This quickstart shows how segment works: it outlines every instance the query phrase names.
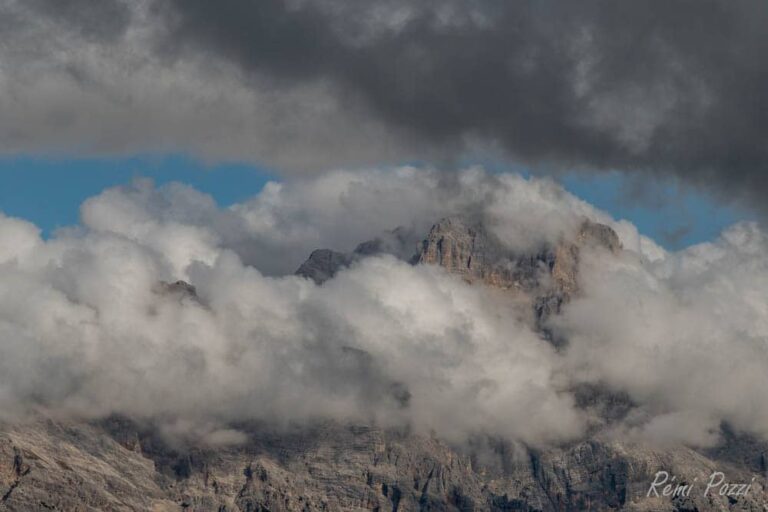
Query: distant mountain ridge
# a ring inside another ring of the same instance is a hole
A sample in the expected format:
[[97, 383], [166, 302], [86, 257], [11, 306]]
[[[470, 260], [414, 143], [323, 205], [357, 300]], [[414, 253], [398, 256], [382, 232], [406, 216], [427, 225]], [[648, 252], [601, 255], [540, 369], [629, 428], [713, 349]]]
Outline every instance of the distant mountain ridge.
[[[518, 292], [529, 296], [539, 323], [555, 312], [578, 291], [577, 271], [580, 251], [585, 246], [597, 247], [616, 253], [622, 249], [618, 234], [609, 226], [584, 219], [573, 240], [564, 240], [529, 254], [517, 254], [506, 247], [480, 223], [470, 222], [460, 216], [444, 217], [433, 225], [429, 232], [415, 248], [415, 252], [408, 258], [409, 263], [438, 265], [472, 283], [478, 283]], [[387, 241], [378, 238], [362, 243], [350, 254], [327, 249], [319, 249], [312, 252], [307, 260], [298, 268], [295, 274], [312, 279], [319, 285], [331, 278], [340, 270], [369, 255], [402, 253], [406, 238], [401, 235], [396, 237], [397, 248], [393, 249], [391, 238]], [[390, 233], [403, 233], [399, 228]]]

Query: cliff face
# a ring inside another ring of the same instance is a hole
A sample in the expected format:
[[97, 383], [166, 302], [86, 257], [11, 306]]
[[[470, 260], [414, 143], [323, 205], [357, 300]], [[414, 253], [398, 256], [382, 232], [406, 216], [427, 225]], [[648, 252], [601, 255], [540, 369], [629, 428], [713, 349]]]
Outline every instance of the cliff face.
[[551, 289], [570, 296], [578, 290], [577, 275], [580, 248], [590, 245], [616, 252], [622, 249], [616, 234], [610, 227], [585, 220], [573, 240], [563, 240], [558, 243], [531, 254], [517, 254], [507, 249], [481, 226], [468, 224], [459, 218], [445, 218], [434, 225], [422, 243], [417, 258], [419, 263], [440, 265], [452, 272], [463, 276], [470, 282], [479, 281], [492, 286], [508, 289], [517, 289], [529, 292], [541, 287], [545, 276], [551, 277]]
[[[151, 424], [140, 424], [117, 416], [102, 421], [73, 423], [38, 418], [22, 425], [0, 425], [0, 511], [72, 510], [233, 511], [463, 511], [700, 510], [763, 510], [768, 498], [764, 488], [768, 445], [758, 440], [730, 435], [726, 445], [715, 450], [699, 451], [681, 446], [664, 448], [612, 440], [596, 431], [590, 438], [565, 446], [542, 448], [530, 447], [481, 436], [460, 447], [403, 430], [327, 423], [277, 430], [264, 425], [236, 425], [246, 438], [242, 444], [222, 446], [170, 445]], [[530, 254], [516, 254], [505, 247], [482, 227], [454, 217], [437, 222], [416, 249], [411, 263], [439, 265], [473, 284], [493, 286], [528, 298], [543, 338], [559, 346], [546, 332], [546, 320], [579, 292], [578, 263], [588, 246], [616, 253], [622, 248], [612, 228], [586, 221], [574, 236]], [[378, 239], [363, 243], [352, 254], [316, 250], [297, 272], [320, 283], [365, 255], [394, 251], [392, 243]], [[592, 411], [606, 424], [625, 416], [632, 407], [630, 398], [587, 386], [573, 390], [578, 406]], [[707, 481], [714, 471], [723, 471], [728, 482], [754, 482], [748, 496], [728, 497], [715, 492], [704, 496]], [[696, 483], [689, 495], [647, 496], [657, 471], [666, 471], [682, 483]], [[183, 283], [160, 283], [157, 292], [195, 298], [195, 289]]]
[[312, 252], [309, 257], [296, 271], [296, 275], [309, 278], [320, 284], [332, 278], [338, 270], [349, 265], [357, 259], [356, 255], [350, 255], [328, 249], [319, 249]]
[[312, 252], [307, 260], [296, 270], [295, 274], [304, 277], [309, 278], [317, 283], [321, 284], [331, 278], [341, 269], [349, 266], [363, 257], [379, 254], [390, 254], [403, 259], [413, 259], [409, 239], [414, 235], [401, 227], [386, 232], [375, 238], [361, 243], [350, 253], [345, 253], [328, 249], [318, 249]]
[[[277, 432], [253, 426], [247, 429], [249, 441], [236, 447], [167, 447], [148, 430], [116, 417], [99, 423], [77, 424], [41, 420], [21, 427], [5, 427], [0, 435], [0, 510], [19, 511], [67, 510], [234, 511], [464, 511], [701, 510], [761, 510], [767, 498], [761, 476], [747, 460], [736, 463], [707, 456], [683, 447], [660, 450], [644, 446], [591, 440], [560, 448], [530, 449], [491, 439], [479, 439], [459, 451], [436, 439], [398, 431], [332, 424], [313, 425], [292, 431]], [[698, 482], [689, 496], [666, 497], [646, 496], [657, 471], [665, 470], [685, 482]], [[732, 499], [717, 494], [702, 496], [711, 472], [724, 471], [729, 481], [748, 482], [757, 477], [749, 495]]]
[[[548, 317], [559, 312], [562, 305], [573, 297], [579, 290], [577, 275], [580, 253], [587, 246], [616, 253], [621, 250], [621, 244], [616, 233], [608, 226], [585, 220], [574, 237], [540, 249], [530, 254], [516, 254], [505, 247], [480, 225], [472, 225], [459, 218], [444, 218], [434, 225], [420, 246], [415, 260], [420, 263], [439, 265], [473, 283], [477, 282], [518, 293], [528, 297], [533, 305], [536, 321], [546, 338], [551, 336], [543, 325]], [[561, 345], [561, 340], [550, 340]]]
[[[585, 220], [572, 240], [565, 240], [532, 253], [516, 254], [508, 249], [480, 224], [468, 222], [460, 217], [448, 217], [436, 222], [408, 259], [411, 263], [438, 265], [472, 283], [479, 283], [512, 291], [518, 291], [532, 296], [540, 305], [541, 313], [549, 314], [553, 308], [545, 303], [557, 303], [557, 307], [578, 291], [577, 274], [580, 250], [586, 246], [592, 246], [616, 252], [622, 249], [617, 235], [610, 227]], [[340, 269], [348, 266], [363, 257], [383, 253], [393, 254], [402, 253], [405, 238], [397, 228], [388, 234], [390, 240], [378, 238], [359, 244], [352, 253], [344, 253], [328, 249], [314, 250], [309, 257], [296, 271], [297, 275], [310, 278], [319, 284], [334, 276]], [[397, 237], [398, 249], [394, 249], [391, 239], [393, 234], [401, 234]]]

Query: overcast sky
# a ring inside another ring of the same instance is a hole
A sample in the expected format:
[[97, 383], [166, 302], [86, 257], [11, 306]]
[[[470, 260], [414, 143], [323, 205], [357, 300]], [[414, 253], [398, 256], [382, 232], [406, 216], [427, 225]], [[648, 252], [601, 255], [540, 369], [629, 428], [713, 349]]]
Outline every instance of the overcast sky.
[[481, 154], [538, 169], [622, 170], [643, 176], [670, 175], [762, 209], [768, 182], [768, 73], [763, 63], [768, 59], [768, 5], [759, 0], [646, 0], [623, 5], [609, 0], [508, 2], [493, 0], [471, 2], [447, 1], [226, 0], [221, 2], [190, 0], [4, 0], [0, 5], [0, 111], [0, 151], [78, 155], [189, 152], [205, 159], [251, 161], [286, 175], [317, 172], [326, 168], [424, 161], [448, 165], [463, 155]]

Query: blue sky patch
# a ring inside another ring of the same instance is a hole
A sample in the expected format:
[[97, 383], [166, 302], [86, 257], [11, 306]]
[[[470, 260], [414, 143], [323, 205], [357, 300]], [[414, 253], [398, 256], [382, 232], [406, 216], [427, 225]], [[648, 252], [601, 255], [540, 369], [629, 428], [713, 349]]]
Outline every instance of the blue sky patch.
[[[79, 219], [79, 206], [86, 199], [99, 193], [106, 188], [127, 183], [138, 177], [150, 177], [160, 184], [176, 181], [188, 184], [212, 196], [220, 206], [226, 206], [246, 199], [258, 193], [267, 181], [276, 179], [273, 174], [262, 168], [243, 163], [208, 164], [185, 156], [171, 155], [167, 156], [140, 156], [129, 158], [49, 159], [25, 156], [0, 159], [0, 208], [5, 214], [30, 220], [42, 228], [45, 236], [49, 236], [55, 229], [77, 223]], [[569, 191], [617, 218], [625, 218], [634, 223], [640, 231], [671, 250], [714, 238], [724, 228], [737, 221], [750, 218], [750, 213], [737, 207], [719, 203], [703, 193], [673, 182], [660, 182], [639, 184], [620, 172], [592, 174], [574, 173], [558, 179]]]

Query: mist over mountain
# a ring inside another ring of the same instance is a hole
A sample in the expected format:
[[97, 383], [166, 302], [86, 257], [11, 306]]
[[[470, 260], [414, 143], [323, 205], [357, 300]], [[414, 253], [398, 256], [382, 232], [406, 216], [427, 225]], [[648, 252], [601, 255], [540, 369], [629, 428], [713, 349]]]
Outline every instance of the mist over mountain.
[[[740, 224], [726, 230], [718, 240], [674, 253], [665, 252], [626, 222], [614, 220], [548, 181], [468, 170], [447, 178], [438, 172], [404, 168], [391, 172], [334, 173], [288, 184], [271, 184], [250, 201], [222, 210], [209, 197], [181, 184], [157, 188], [147, 181], [106, 191], [82, 204], [83, 226], [65, 229], [43, 241], [32, 224], [6, 217], [1, 220], [3, 352], [0, 415], [12, 419], [38, 406], [67, 415], [98, 417], [117, 412], [142, 417], [226, 422], [253, 418], [290, 422], [316, 418], [408, 424], [424, 432], [433, 430], [456, 439], [480, 431], [536, 443], [575, 438], [585, 433], [590, 419], [575, 407], [573, 389], [582, 384], [599, 384], [628, 395], [637, 406], [628, 422], [614, 427], [634, 436], [665, 436], [667, 422], [678, 427], [679, 441], [703, 445], [715, 444], [720, 422], [764, 436], [768, 407], [760, 407], [764, 368], [766, 236], [755, 224]], [[318, 283], [292, 274], [315, 249], [329, 247], [343, 255]], [[604, 224], [610, 232], [597, 247], [585, 242], [584, 222]], [[160, 282], [190, 282], [195, 294], [157, 289]], [[711, 378], [736, 364], [740, 374], [725, 380]], [[357, 244], [392, 236], [394, 226], [399, 236], [387, 245]], [[537, 323], [536, 311], [546, 307], [553, 313]], [[393, 388], [409, 395], [405, 404], [393, 395]], [[548, 335], [564, 341], [562, 348], [545, 340]]]
[[119, 417], [142, 426], [168, 446], [231, 450], [253, 445], [253, 424], [284, 434], [320, 424], [361, 425], [431, 436], [467, 451], [480, 439], [497, 439], [544, 452], [590, 439], [675, 450], [716, 450], [735, 435], [765, 443], [768, 408], [761, 392], [767, 384], [765, 344], [768, 329], [766, 234], [755, 224], [743, 223], [727, 229], [717, 240], [673, 253], [664, 251], [626, 221], [616, 220], [570, 194], [551, 181], [469, 169], [454, 175], [405, 167], [389, 171], [336, 172], [309, 179], [271, 184], [251, 200], [220, 210], [209, 196], [177, 183], [157, 188], [147, 180], [108, 190], [82, 204], [82, 226], [63, 229], [44, 241], [35, 226], [21, 219], [0, 216], [0, 417], [6, 426], [36, 424], [43, 417], [77, 426]]
[[[654, 469], [677, 468], [690, 479], [724, 463], [746, 479], [760, 473], [767, 447], [768, 406], [765, 402], [768, 268], [765, 260], [768, 238], [756, 224], [736, 224], [713, 242], [667, 253], [625, 221], [615, 219], [571, 195], [553, 181], [470, 169], [455, 174], [401, 167], [384, 171], [335, 172], [308, 179], [269, 184], [251, 200], [221, 210], [210, 197], [180, 183], [157, 187], [145, 180], [105, 191], [82, 204], [82, 226], [66, 228], [44, 241], [35, 226], [21, 219], [0, 216], [0, 413], [6, 446], [5, 509], [26, 510], [50, 503], [137, 508], [170, 500], [170, 511], [184, 502], [196, 509], [259, 510], [284, 502], [284, 510], [300, 510], [299, 496], [312, 511], [331, 498], [330, 509], [375, 509], [378, 502], [408, 510], [462, 498], [479, 510], [506, 510], [512, 501], [525, 510], [578, 509], [594, 499], [599, 509], [639, 502]], [[317, 452], [318, 470], [336, 483], [323, 491], [311, 475], [292, 465], [308, 455], [306, 446], [320, 442], [352, 459], [334, 462]], [[147, 489], [104, 494], [88, 461], [115, 468], [121, 479]], [[376, 466], [378, 443], [386, 450], [410, 450], [431, 463], [389, 458], [392, 473], [363, 477]], [[422, 478], [448, 463], [442, 485], [409, 498], [401, 479]], [[58, 481], [70, 473], [89, 488], [85, 497], [76, 498]], [[608, 467], [599, 479], [564, 476], [586, 464]], [[217, 473], [220, 497], [198, 479]], [[494, 492], [482, 483], [490, 474], [507, 483]], [[546, 478], [536, 466], [549, 459], [555, 473]], [[359, 506], [339, 496], [363, 492]], [[52, 469], [47, 460], [83, 469]], [[348, 440], [346, 426], [365, 427]], [[53, 489], [49, 498], [35, 497], [45, 488]], [[125, 456], [139, 467], [119, 466]], [[78, 452], [60, 452], [60, 442]]]

